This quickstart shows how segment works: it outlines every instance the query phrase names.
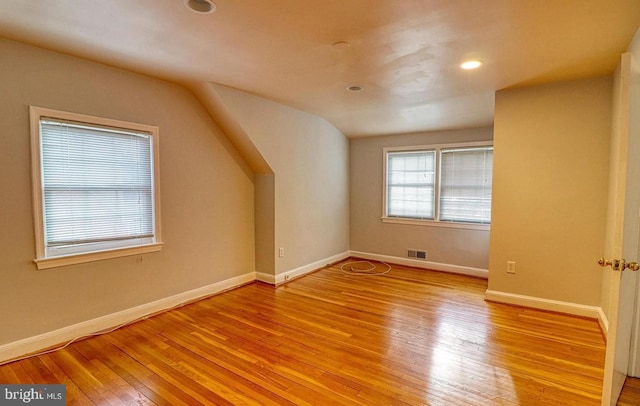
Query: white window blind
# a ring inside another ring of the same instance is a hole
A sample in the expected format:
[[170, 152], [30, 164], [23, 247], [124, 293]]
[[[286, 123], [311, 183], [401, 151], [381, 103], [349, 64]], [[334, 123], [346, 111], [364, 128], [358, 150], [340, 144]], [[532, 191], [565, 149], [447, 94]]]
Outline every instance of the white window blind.
[[95, 125], [45, 118], [41, 118], [40, 123], [42, 198], [45, 248], [47, 257], [147, 244], [155, 241], [153, 159], [153, 143], [150, 134]]
[[415, 151], [413, 152], [391, 152], [387, 154], [387, 163], [386, 186], [387, 190], [386, 215], [392, 217], [403, 217], [423, 219], [434, 219], [435, 185], [435, 151]]
[[490, 223], [491, 219], [492, 162], [494, 148], [490, 147], [475, 148], [441, 149], [440, 177], [440, 198], [439, 217], [441, 221], [452, 221], [476, 223]]

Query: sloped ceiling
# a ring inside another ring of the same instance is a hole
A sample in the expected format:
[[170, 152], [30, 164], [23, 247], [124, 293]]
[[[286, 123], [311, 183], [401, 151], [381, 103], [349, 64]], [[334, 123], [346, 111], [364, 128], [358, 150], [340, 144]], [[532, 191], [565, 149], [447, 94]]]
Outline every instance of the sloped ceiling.
[[[216, 0], [217, 12], [198, 15], [187, 8], [182, 0], [49, 0], [43, 1], [1, 0], [0, 5], [0, 36], [186, 84], [213, 82], [244, 90], [327, 119], [346, 135], [352, 137], [480, 126], [492, 124], [494, 92], [501, 88], [610, 74], [640, 24], [640, 0], [396, 0], [390, 1], [352, 0]], [[480, 70], [462, 71], [459, 64], [470, 57], [485, 61]], [[344, 40], [350, 45], [339, 50], [331, 45]], [[364, 88], [357, 93], [345, 89], [353, 84]]]

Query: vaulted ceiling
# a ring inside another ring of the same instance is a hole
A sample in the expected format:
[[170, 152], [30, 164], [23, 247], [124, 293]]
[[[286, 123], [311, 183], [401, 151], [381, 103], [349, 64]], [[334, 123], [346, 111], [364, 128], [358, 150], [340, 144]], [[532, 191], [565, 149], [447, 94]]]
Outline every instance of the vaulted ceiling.
[[[494, 91], [503, 88], [611, 74], [640, 24], [640, 0], [322, 0], [215, 0], [216, 12], [198, 15], [185, 6], [184, 0], [0, 0], [0, 36], [186, 84], [210, 81], [230, 86], [325, 118], [349, 137], [412, 132], [489, 125], [493, 122]], [[478, 70], [464, 71], [458, 65], [469, 58], [485, 62]], [[349, 86], [361, 86], [361, 91], [348, 91]]]

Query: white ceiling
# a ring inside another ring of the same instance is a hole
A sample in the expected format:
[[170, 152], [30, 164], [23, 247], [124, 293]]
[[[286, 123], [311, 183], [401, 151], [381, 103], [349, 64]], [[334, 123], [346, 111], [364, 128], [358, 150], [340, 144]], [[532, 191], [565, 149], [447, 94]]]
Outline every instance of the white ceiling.
[[[501, 88], [610, 74], [640, 24], [640, 0], [241, 0], [215, 0], [218, 10], [212, 14], [194, 14], [179, 0], [0, 0], [0, 36], [183, 83], [210, 81], [238, 88], [325, 118], [349, 137], [490, 125], [493, 121], [494, 92]], [[466, 58], [480, 58], [486, 63], [477, 71], [463, 71], [457, 66]], [[337, 41], [347, 41], [352, 45], [343, 51], [330, 46]], [[351, 84], [365, 87], [360, 93], [344, 90]]]

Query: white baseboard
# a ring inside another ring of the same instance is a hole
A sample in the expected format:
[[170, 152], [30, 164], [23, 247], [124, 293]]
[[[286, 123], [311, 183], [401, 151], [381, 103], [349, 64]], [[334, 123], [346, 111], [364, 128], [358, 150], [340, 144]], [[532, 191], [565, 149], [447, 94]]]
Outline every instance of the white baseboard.
[[74, 339], [90, 335], [143, 318], [174, 307], [191, 302], [252, 282], [256, 279], [256, 272], [251, 272], [246, 274], [235, 277], [209, 285], [175, 295], [155, 301], [104, 316], [82, 322], [42, 334], [6, 344], [0, 346], [0, 364], [13, 359], [62, 344]]
[[605, 314], [602, 308], [598, 308], [598, 321], [602, 332], [606, 341], [608, 337], [608, 333], [609, 323], [608, 318]]
[[399, 257], [376, 254], [356, 251], [350, 251], [350, 256], [366, 259], [402, 265], [420, 268], [440, 271], [477, 277], [488, 279], [488, 270], [484, 269], [448, 264], [419, 260], [408, 258]]
[[274, 275], [260, 272], [256, 272], [256, 280], [262, 282], [273, 285], [275, 285], [275, 280], [276, 280]]
[[106, 330], [191, 302], [258, 280], [273, 285], [278, 285], [316, 270], [322, 267], [349, 257], [350, 253], [347, 251], [292, 270], [277, 275], [273, 275], [257, 272], [252, 272], [199, 288], [111, 314], [82, 322], [42, 334], [2, 345], [0, 345], [0, 364], [11, 360], [65, 343], [75, 339], [91, 335]]
[[263, 282], [275, 285], [279, 285], [297, 278], [333, 263], [340, 261], [349, 257], [351, 252], [346, 251], [345, 252], [337, 254], [291, 270], [275, 275], [276, 276], [261, 273], [257, 275], [257, 279]]
[[608, 323], [605, 316], [600, 307], [596, 306], [592, 306], [541, 298], [523, 295], [509, 293], [491, 290], [485, 291], [485, 300], [495, 302], [509, 304], [562, 313], [595, 319], [602, 323], [608, 327]]
[[[273, 285], [280, 284], [314, 271], [322, 267], [345, 259], [351, 256], [427, 269], [431, 269], [486, 278], [489, 273], [485, 270], [402, 258], [354, 251], [347, 251], [277, 275], [252, 272], [189, 291], [104, 316], [82, 322], [42, 334], [2, 345], [0, 345], [0, 364], [13, 359], [65, 343], [71, 340], [93, 334], [191, 302], [258, 280]], [[606, 338], [608, 331], [608, 319], [600, 307], [583, 305], [497, 291], [487, 290], [484, 295], [486, 300], [552, 311], [597, 319]]]

